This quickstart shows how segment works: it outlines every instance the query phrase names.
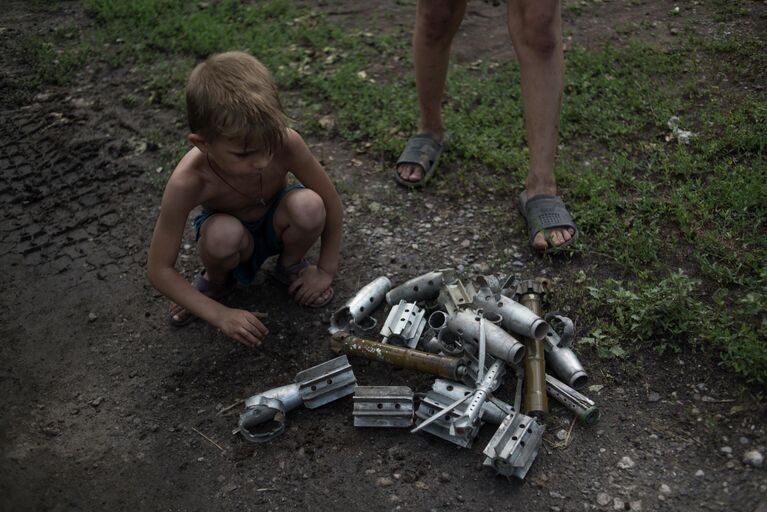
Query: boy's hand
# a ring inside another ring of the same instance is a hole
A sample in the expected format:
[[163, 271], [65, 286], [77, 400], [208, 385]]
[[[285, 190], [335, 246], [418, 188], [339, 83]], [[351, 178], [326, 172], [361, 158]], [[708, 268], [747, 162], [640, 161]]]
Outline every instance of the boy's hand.
[[224, 334], [250, 347], [255, 348], [260, 346], [264, 337], [268, 334], [268, 330], [261, 321], [260, 318], [268, 317], [265, 313], [245, 311], [240, 309], [226, 308], [221, 319], [215, 324]]
[[329, 288], [333, 278], [331, 274], [321, 269], [315, 265], [308, 265], [292, 283], [288, 290], [298, 304], [302, 306], [310, 305], [323, 295]]

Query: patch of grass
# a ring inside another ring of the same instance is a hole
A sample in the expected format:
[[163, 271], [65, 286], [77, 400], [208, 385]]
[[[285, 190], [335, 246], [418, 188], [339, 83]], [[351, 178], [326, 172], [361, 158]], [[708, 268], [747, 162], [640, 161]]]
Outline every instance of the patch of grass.
[[[767, 294], [763, 291], [767, 282], [767, 273], [759, 279], [760, 290], [743, 295], [722, 289], [715, 294], [712, 304], [703, 300], [701, 283], [689, 277], [680, 270], [659, 281], [646, 272], [640, 272], [633, 282], [625, 283], [612, 279], [585, 288], [580, 295], [582, 307], [576, 314], [588, 323], [589, 334], [580, 339], [579, 343], [595, 347], [599, 356], [605, 358], [626, 358], [640, 350], [653, 349], [660, 353], [693, 349], [700, 350], [717, 350], [724, 365], [750, 382], [767, 385], [767, 347], [764, 342], [767, 337]], [[574, 297], [568, 296], [557, 299], [571, 302]], [[579, 293], [571, 287], [568, 294]]]
[[25, 39], [22, 44], [24, 58], [30, 63], [34, 72], [33, 78], [27, 83], [37, 87], [41, 84], [64, 85], [70, 83], [76, 74], [83, 66], [89, 54], [89, 49], [79, 46], [67, 47], [61, 46], [54, 41], [42, 39], [36, 35]]

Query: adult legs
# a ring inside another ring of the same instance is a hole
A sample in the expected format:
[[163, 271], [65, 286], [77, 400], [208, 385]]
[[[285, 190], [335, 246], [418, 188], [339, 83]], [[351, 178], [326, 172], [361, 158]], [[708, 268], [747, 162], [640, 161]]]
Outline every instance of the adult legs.
[[[530, 158], [530, 167], [526, 181], [526, 189], [528, 198], [543, 194], [555, 195], [557, 190], [554, 174], [554, 165], [558, 134], [564, 78], [564, 63], [561, 31], [560, 0], [508, 0], [508, 25], [511, 37], [520, 65], [520, 75], [523, 106]], [[574, 231], [565, 228], [555, 229], [548, 232], [551, 243], [557, 247], [573, 237]], [[542, 251], [548, 244], [543, 233], [539, 231], [533, 242], [533, 247]]]
[[[445, 130], [442, 122], [441, 107], [449, 62], [450, 46], [464, 16], [467, 0], [419, 0], [417, 5], [415, 29], [413, 39], [413, 51], [414, 67], [419, 107], [419, 133], [428, 133], [441, 142]], [[422, 179], [424, 171], [421, 166], [413, 164], [401, 164], [397, 171], [404, 180], [416, 182]]]

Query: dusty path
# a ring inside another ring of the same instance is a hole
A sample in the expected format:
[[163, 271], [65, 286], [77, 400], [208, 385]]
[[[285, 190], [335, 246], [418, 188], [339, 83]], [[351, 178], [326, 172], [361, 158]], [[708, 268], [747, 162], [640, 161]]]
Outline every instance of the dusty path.
[[[571, 417], [557, 408], [547, 422], [545, 447], [524, 483], [506, 481], [481, 466], [481, 450], [493, 433], [487, 426], [472, 449], [461, 449], [433, 437], [392, 430], [354, 429], [349, 398], [311, 412], [293, 412], [288, 432], [270, 444], [254, 446], [231, 434], [239, 408], [224, 416], [216, 411], [256, 392], [289, 382], [297, 371], [330, 358], [324, 318], [363, 284], [384, 273], [396, 281], [449, 265], [534, 276], [544, 271], [567, 280], [579, 262], [545, 262], [533, 256], [521, 241], [522, 225], [504, 227], [504, 238], [499, 242], [476, 205], [449, 210], [454, 224], [414, 223], [407, 219], [439, 216], [445, 207], [435, 193], [401, 194], [385, 173], [360, 173], [352, 158], [371, 170], [376, 166], [338, 140], [313, 140], [311, 144], [335, 179], [345, 181], [346, 243], [335, 301], [320, 315], [294, 306], [271, 282], [258, 283], [266, 293], [238, 290], [231, 302], [269, 312], [270, 340], [259, 353], [240, 347], [201, 323], [176, 331], [165, 324], [165, 303], [146, 282], [143, 265], [160, 192], [152, 180], [158, 154], [141, 137], [150, 127], [165, 126], [168, 140], [185, 135], [169, 111], [128, 111], [118, 106], [119, 91], [138, 86], [140, 78], [120, 69], [107, 74], [95, 65], [72, 87], [46, 89], [27, 105], [0, 98], [0, 194], [3, 206], [0, 253], [3, 262], [0, 361], [0, 495], [1, 510], [461, 510], [754, 510], [767, 492], [766, 471], [742, 464], [741, 458], [750, 448], [766, 453], [765, 410], [736, 393], [739, 384], [717, 373], [711, 359], [698, 355], [647, 355], [630, 367], [614, 368], [593, 357], [583, 357], [599, 390], [588, 392], [602, 406], [602, 422], [589, 429], [575, 427], [565, 447], [556, 434], [570, 429]], [[17, 36], [62, 24], [89, 23], [75, 1], [55, 11], [11, 0], [0, 14], [0, 42], [12, 51], [0, 54], [0, 70], [10, 78], [29, 72], [18, 58]], [[400, 384], [424, 391], [431, 383], [429, 377], [355, 360], [354, 370], [361, 385]], [[487, 24], [502, 8], [479, 2], [467, 19], [464, 39], [490, 31]], [[410, 22], [400, 11], [372, 17], [362, 13], [334, 14], [348, 23], [361, 18], [397, 22], [405, 38]], [[508, 56], [508, 48], [495, 40], [506, 32], [495, 29], [487, 48], [496, 56]], [[196, 268], [192, 249], [182, 254], [181, 265], [188, 273]], [[465, 240], [472, 241], [465, 251], [446, 251]], [[458, 58], [470, 60], [471, 52], [462, 45]], [[577, 20], [585, 28], [594, 20]]]

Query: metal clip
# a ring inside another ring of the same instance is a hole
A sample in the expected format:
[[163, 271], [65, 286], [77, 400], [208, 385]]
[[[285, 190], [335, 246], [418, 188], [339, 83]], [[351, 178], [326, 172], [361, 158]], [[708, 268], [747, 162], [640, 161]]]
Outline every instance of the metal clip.
[[359, 386], [355, 389], [353, 414], [355, 427], [410, 427], [413, 422], [414, 407], [413, 398], [413, 391], [407, 386]]

